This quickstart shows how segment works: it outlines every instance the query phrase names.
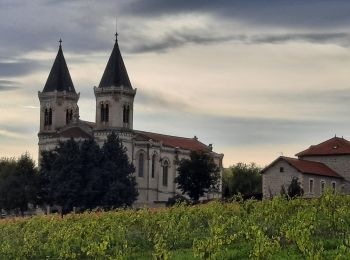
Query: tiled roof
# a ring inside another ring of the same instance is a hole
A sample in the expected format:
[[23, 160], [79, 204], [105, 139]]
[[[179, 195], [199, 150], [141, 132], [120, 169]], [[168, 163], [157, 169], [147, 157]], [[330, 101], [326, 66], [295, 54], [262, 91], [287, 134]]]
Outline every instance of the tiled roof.
[[339, 155], [350, 154], [350, 142], [343, 138], [335, 137], [319, 144], [310, 146], [309, 148], [303, 151], [296, 154], [298, 157], [314, 155]]
[[162, 145], [175, 148], [177, 147], [188, 150], [203, 151], [210, 151], [209, 147], [206, 145], [202, 143], [195, 138], [189, 138], [173, 136], [155, 133], [140, 131], [135, 131], [136, 135], [136, 140], [143, 140], [147, 141], [151, 139], [156, 142], [162, 142]]
[[117, 39], [106, 67], [99, 85], [100, 88], [107, 88], [113, 86], [120, 87], [118, 86], [123, 86], [127, 88], [132, 89], [132, 86], [130, 81], [128, 75], [125, 65], [122, 58]]
[[97, 123], [93, 122], [82, 120], [79, 119], [79, 122], [83, 124], [85, 124], [92, 128], [93, 128], [97, 125], [95, 124]]
[[43, 90], [43, 92], [64, 91], [76, 93], [66, 62], [63, 53], [62, 48], [63, 47], [59, 46], [59, 49], [49, 75]]
[[73, 127], [66, 129], [57, 134], [59, 136], [57, 137], [70, 138], [83, 138], [87, 139], [92, 137], [91, 135], [84, 131], [79, 127]]
[[281, 156], [263, 170], [262, 173], [266, 172], [269, 168], [279, 161], [282, 160], [286, 161], [287, 163], [300, 172], [304, 174], [308, 174], [315, 175], [330, 177], [337, 178], [344, 178], [341, 176], [333, 170], [324, 164], [319, 162], [310, 161], [287, 157]]

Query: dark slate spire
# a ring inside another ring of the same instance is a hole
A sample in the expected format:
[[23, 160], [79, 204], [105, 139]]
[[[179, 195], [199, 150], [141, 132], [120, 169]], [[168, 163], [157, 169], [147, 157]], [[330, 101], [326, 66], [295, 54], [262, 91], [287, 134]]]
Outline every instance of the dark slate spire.
[[116, 32], [116, 39], [114, 47], [106, 67], [99, 85], [99, 88], [107, 88], [113, 86], [119, 87], [120, 86], [125, 86], [123, 87], [128, 88], [132, 89], [132, 86], [128, 76], [127, 71], [122, 58], [118, 43], [118, 39], [117, 38], [118, 34]]
[[43, 91], [43, 92], [64, 91], [76, 93], [66, 62], [63, 53], [61, 45], [62, 41], [60, 38], [60, 43], [58, 52], [56, 58], [52, 67]]

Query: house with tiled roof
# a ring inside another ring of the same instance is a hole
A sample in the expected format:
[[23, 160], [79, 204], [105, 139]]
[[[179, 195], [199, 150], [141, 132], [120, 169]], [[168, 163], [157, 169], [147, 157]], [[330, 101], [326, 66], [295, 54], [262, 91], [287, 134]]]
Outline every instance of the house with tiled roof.
[[[213, 151], [212, 145], [207, 145], [199, 141], [197, 137], [189, 138], [136, 130], [133, 128], [134, 98], [138, 89], [132, 87], [119, 47], [117, 37], [114, 46], [98, 87], [93, 88], [96, 100], [96, 113], [95, 122], [80, 120], [78, 102], [80, 95], [75, 89], [63, 53], [61, 42], [54, 62], [43, 90], [38, 93], [40, 105], [39, 157], [40, 158], [41, 151], [53, 149], [57, 146], [59, 141], [63, 141], [72, 138], [76, 140], [84, 140], [92, 137], [102, 146], [110, 133], [115, 132], [126, 147], [129, 159], [134, 165], [136, 169], [135, 173], [139, 195], [135, 205], [160, 205], [175, 195], [181, 193], [173, 182], [177, 174], [177, 165], [182, 158], [189, 158], [190, 151], [204, 151], [210, 154], [218, 166], [222, 168], [223, 154], [219, 154]], [[206, 198], [221, 197], [221, 191], [214, 191], [206, 194]]]
[[293, 178], [297, 177], [304, 191], [304, 197], [308, 198], [319, 197], [326, 189], [330, 189], [336, 192], [350, 193], [350, 142], [343, 138], [335, 137], [316, 145], [312, 145], [308, 148], [296, 154], [297, 158], [293, 158], [281, 156], [274, 161], [262, 170], [262, 186], [264, 198], [270, 198], [281, 193], [282, 185], [287, 188]]

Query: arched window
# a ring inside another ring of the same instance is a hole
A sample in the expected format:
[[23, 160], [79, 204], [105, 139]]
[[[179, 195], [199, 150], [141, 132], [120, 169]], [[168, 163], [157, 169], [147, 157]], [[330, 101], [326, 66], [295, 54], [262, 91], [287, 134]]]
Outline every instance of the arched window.
[[49, 112], [48, 121], [48, 125], [52, 125], [52, 110], [50, 107]]
[[145, 154], [141, 153], [139, 155], [139, 164], [138, 175], [139, 177], [143, 177], [144, 175], [144, 155]]
[[66, 124], [68, 124], [72, 121], [73, 117], [73, 110], [71, 109], [67, 109], [66, 112]]
[[126, 123], [129, 123], [130, 113], [130, 108], [131, 107], [127, 106], [126, 111]]
[[49, 123], [48, 109], [45, 109], [44, 118], [44, 126], [47, 126]]
[[163, 186], [168, 186], [168, 176], [169, 162], [167, 161], [166, 160], [163, 164]]
[[156, 154], [153, 154], [152, 158], [151, 173], [151, 177], [154, 178], [155, 176], [155, 170], [156, 158]]
[[127, 123], [129, 123], [130, 113], [130, 109], [128, 105], [124, 105], [123, 108], [123, 123], [129, 124]]
[[101, 111], [99, 112], [101, 112], [100, 116], [101, 118], [101, 122], [104, 122], [105, 113], [105, 109], [103, 104], [101, 104]]
[[109, 121], [109, 106], [107, 103], [105, 106], [105, 114], [104, 121], [107, 122]]
[[126, 123], [126, 107], [124, 104], [123, 109], [123, 123]]

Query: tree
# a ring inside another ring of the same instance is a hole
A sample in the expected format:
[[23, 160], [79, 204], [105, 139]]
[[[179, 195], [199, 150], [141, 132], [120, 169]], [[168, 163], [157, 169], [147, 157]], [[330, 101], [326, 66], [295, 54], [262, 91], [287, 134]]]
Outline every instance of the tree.
[[23, 212], [27, 210], [30, 203], [35, 204], [37, 200], [37, 170], [35, 166], [35, 162], [31, 159], [28, 153], [24, 153], [18, 160], [12, 159], [2, 159], [0, 162], [0, 208], [4, 209], [8, 211], [15, 210], [23, 214]]
[[52, 206], [62, 206], [63, 213], [71, 211], [75, 207], [82, 209], [92, 209], [99, 206], [107, 209], [121, 207], [130, 206], [136, 199], [138, 195], [136, 187], [136, 181], [133, 175], [134, 167], [129, 161], [126, 153], [126, 149], [115, 133], [112, 133], [108, 138], [101, 149], [93, 139], [84, 141], [79, 143], [71, 139], [65, 142], [61, 142], [57, 148], [51, 151], [44, 151], [42, 155], [40, 172], [41, 186], [41, 196], [42, 202]]
[[44, 192], [44, 202], [51, 206], [56, 205], [62, 207], [62, 213], [71, 211], [74, 206], [80, 206], [83, 187], [83, 182], [82, 165], [80, 159], [80, 148], [78, 143], [72, 139], [65, 142], [60, 142], [58, 147], [52, 151], [44, 152], [42, 155], [42, 159], [40, 170]]
[[133, 174], [135, 170], [134, 166], [129, 162], [126, 149], [115, 133], [110, 134], [107, 139], [107, 140], [104, 144], [102, 150], [103, 154], [102, 165], [103, 183], [105, 187], [108, 187], [103, 195], [102, 206], [106, 208], [112, 208], [130, 206], [137, 198], [138, 194], [135, 177]]
[[83, 180], [84, 186], [82, 191], [81, 204], [80, 206], [85, 209], [92, 209], [97, 207], [101, 205], [101, 199], [107, 187], [104, 185], [103, 178], [101, 178], [101, 167], [103, 156], [101, 148], [98, 145], [93, 139], [89, 139], [84, 141], [81, 146], [80, 164], [82, 164]]
[[254, 163], [247, 164], [243, 163], [239, 163], [225, 170], [223, 176], [223, 196], [228, 198], [239, 193], [245, 198], [257, 196], [262, 193], [262, 178], [260, 173], [261, 169]]
[[209, 191], [210, 189], [217, 190], [220, 178], [220, 171], [219, 167], [215, 164], [213, 159], [208, 153], [192, 151], [190, 154], [190, 159], [181, 159], [178, 169], [179, 174], [175, 179], [175, 184], [176, 182], [178, 187], [182, 192], [182, 194], [186, 194], [195, 202], [199, 201], [199, 198]]
[[304, 191], [301, 186], [301, 184], [298, 179], [298, 177], [293, 177], [289, 186], [288, 187], [288, 197], [291, 198], [299, 197], [303, 196], [304, 192]]

